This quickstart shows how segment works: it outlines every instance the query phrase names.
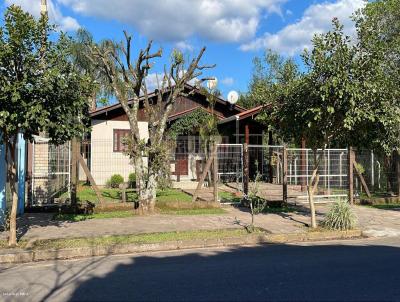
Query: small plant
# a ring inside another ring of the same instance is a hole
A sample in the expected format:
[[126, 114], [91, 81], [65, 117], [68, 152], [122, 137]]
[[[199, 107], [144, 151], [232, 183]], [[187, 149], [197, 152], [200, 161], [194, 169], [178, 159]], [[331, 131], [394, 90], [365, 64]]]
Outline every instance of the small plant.
[[248, 225], [244, 228], [250, 233], [251, 233], [255, 231], [254, 221], [255, 215], [259, 214], [259, 213], [263, 212], [266, 207], [267, 203], [262, 199], [258, 197], [259, 189], [259, 182], [261, 179], [262, 175], [257, 171], [257, 173], [253, 184], [251, 184], [249, 188], [249, 192], [248, 196], [244, 196], [244, 197], [250, 208], [251, 218], [251, 224]]
[[333, 230], [349, 230], [354, 229], [357, 223], [357, 218], [353, 211], [351, 205], [345, 201], [339, 200], [333, 204], [331, 208], [327, 214], [322, 224], [325, 228]]
[[124, 178], [119, 174], [115, 174], [111, 176], [111, 177], [107, 182], [107, 186], [111, 188], [118, 188], [120, 184], [122, 184], [124, 182]]
[[6, 210], [0, 209], [0, 229], [2, 229], [4, 231], [9, 231], [10, 223], [10, 212]]
[[128, 183], [130, 188], [135, 188], [136, 186], [136, 174], [134, 173], [130, 173], [128, 177]]

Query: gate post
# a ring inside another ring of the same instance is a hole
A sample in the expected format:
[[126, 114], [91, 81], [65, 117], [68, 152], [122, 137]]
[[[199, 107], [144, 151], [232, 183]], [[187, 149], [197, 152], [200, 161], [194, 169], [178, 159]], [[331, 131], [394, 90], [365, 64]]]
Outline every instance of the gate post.
[[218, 201], [218, 186], [219, 182], [218, 175], [218, 145], [216, 141], [215, 143], [215, 148], [216, 152], [214, 156], [213, 169], [213, 192], [214, 202], [217, 203]]
[[353, 166], [354, 156], [354, 152], [351, 146], [348, 149], [348, 193], [349, 203], [352, 204], [354, 203], [354, 193], [353, 180], [354, 182], [353, 173]]
[[243, 148], [243, 188], [243, 192], [245, 196], [248, 196], [249, 182], [249, 159], [248, 144], [246, 143], [244, 143]]
[[286, 145], [284, 145], [283, 150], [283, 179], [282, 177], [283, 183], [283, 201], [286, 205], [288, 196], [287, 181], [288, 163], [287, 149]]
[[77, 203], [77, 182], [78, 184], [77, 175], [77, 140], [76, 138], [72, 138], [71, 145], [71, 205], [76, 207]]

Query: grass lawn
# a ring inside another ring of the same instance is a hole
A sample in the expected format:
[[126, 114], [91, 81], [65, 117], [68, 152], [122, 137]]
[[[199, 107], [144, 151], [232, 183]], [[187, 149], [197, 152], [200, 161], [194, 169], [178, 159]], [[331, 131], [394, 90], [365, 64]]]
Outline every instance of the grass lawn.
[[368, 207], [372, 208], [388, 210], [393, 209], [399, 209], [400, 211], [400, 204], [377, 204], [375, 205], [365, 205]]
[[[88, 201], [94, 203], [98, 203], [97, 197], [95, 192], [90, 185], [80, 184], [77, 189], [77, 198], [82, 202]], [[105, 202], [115, 203], [121, 202], [122, 198], [121, 191], [120, 189], [108, 188], [101, 188], [100, 190]], [[137, 194], [133, 190], [127, 189], [127, 201], [132, 202], [137, 199]]]
[[[226, 212], [218, 206], [219, 205], [200, 202], [192, 203], [192, 196], [189, 195], [179, 190], [173, 189], [168, 189], [157, 192], [156, 211], [161, 214], [176, 215], [200, 215], [223, 214]], [[131, 208], [116, 210], [102, 211], [101, 213], [85, 214], [57, 214], [54, 216], [54, 220], [75, 222], [90, 219], [115, 218], [124, 218], [134, 216], [133, 207], [133, 203]], [[90, 186], [80, 185], [77, 195], [81, 202], [88, 201], [98, 204], [95, 192], [91, 188]], [[100, 190], [107, 203], [120, 203], [120, 189], [111, 189], [105, 188]], [[133, 201], [137, 199], [137, 195], [133, 192], [128, 192], [128, 201]]]
[[268, 207], [268, 206], [264, 208], [262, 212], [265, 213], [289, 213], [297, 211], [295, 207], [286, 206], [284, 205], [280, 207]]
[[75, 222], [82, 221], [90, 219], [94, 219], [115, 218], [123, 218], [130, 217], [134, 216], [133, 211], [111, 211], [109, 212], [105, 212], [89, 214], [57, 214], [54, 216], [54, 220]]
[[240, 203], [241, 199], [241, 198], [230, 192], [224, 191], [219, 191], [218, 194], [218, 196], [221, 202], [236, 203]]
[[[124, 235], [101, 236], [99, 237], [79, 238], [57, 239], [36, 240], [30, 248], [37, 250], [50, 249], [76, 248], [83, 247], [106, 246], [110, 246], [122, 244], [140, 244], [157, 243], [171, 241], [179, 241], [199, 239], [215, 239], [245, 236], [249, 234], [246, 230], [242, 228], [238, 229], [202, 230], [175, 232], [151, 233], [146, 234]], [[0, 240], [0, 249], [8, 248], [7, 241]], [[19, 241], [19, 248], [25, 248], [27, 244], [27, 241]], [[262, 231], [256, 228], [255, 233], [262, 233]]]
[[122, 244], [132, 244], [136, 243], [138, 244], [155, 243], [171, 241], [175, 241], [199, 239], [211, 239], [233, 237], [249, 235], [247, 231], [243, 229], [223, 229], [221, 230], [202, 230], [178, 232], [168, 232], [131, 235], [121, 235], [107, 236], [88, 238], [57, 239], [55, 240], [39, 240], [33, 243], [33, 249], [53, 249], [72, 248], [96, 246], [108, 246]]

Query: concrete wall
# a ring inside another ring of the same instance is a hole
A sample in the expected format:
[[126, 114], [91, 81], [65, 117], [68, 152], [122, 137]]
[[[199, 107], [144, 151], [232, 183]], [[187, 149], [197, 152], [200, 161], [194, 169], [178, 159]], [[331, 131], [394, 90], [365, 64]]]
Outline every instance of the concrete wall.
[[[92, 120], [91, 145], [91, 154], [90, 169], [96, 183], [101, 186], [106, 184], [107, 180], [114, 174], [119, 174], [123, 176], [125, 181], [128, 181], [129, 173], [134, 172], [134, 168], [130, 163], [129, 157], [120, 152], [113, 152], [113, 137], [114, 129], [129, 129], [129, 125], [128, 121], [98, 120]], [[148, 122], [139, 122], [140, 135], [141, 139], [148, 139], [149, 136], [148, 131]], [[144, 159], [147, 166], [147, 158]]]

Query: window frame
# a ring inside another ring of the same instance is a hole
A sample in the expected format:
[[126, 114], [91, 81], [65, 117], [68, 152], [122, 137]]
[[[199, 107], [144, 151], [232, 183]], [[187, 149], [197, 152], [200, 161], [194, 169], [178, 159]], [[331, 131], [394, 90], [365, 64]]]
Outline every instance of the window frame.
[[113, 152], [116, 153], [121, 153], [125, 151], [121, 141], [121, 139], [129, 135], [130, 131], [129, 129], [113, 129]]

